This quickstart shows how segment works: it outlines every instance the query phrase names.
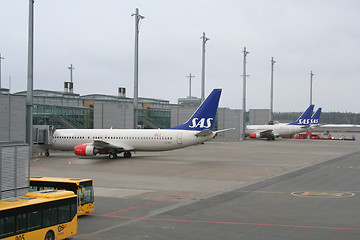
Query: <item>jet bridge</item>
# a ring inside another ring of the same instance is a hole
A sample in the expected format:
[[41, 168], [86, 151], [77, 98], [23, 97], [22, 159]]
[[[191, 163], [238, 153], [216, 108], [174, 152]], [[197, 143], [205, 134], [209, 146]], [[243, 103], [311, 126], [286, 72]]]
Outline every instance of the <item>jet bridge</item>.
[[50, 125], [33, 125], [33, 143], [36, 144], [51, 145], [52, 143], [52, 136], [54, 131], [54, 127]]

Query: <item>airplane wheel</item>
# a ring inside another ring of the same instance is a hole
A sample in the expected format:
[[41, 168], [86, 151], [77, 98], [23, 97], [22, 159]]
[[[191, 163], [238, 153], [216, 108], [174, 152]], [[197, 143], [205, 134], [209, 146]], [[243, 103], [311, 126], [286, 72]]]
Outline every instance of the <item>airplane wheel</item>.
[[109, 159], [116, 159], [117, 158], [117, 154], [115, 153], [110, 153], [109, 155]]
[[49, 151], [45, 152], [45, 156], [47, 156], [47, 157], [51, 154], [48, 152]]
[[127, 151], [128, 152], [124, 152], [124, 158], [131, 158], [131, 152]]

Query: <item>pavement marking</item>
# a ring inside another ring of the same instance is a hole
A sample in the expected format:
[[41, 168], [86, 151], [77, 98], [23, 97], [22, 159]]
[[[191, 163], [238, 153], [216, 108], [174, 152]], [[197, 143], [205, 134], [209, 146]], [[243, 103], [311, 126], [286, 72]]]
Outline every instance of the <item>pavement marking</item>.
[[273, 194], [284, 194], [287, 192], [283, 192], [269, 191], [253, 191], [247, 190], [249, 191], [237, 191], [240, 192], [247, 192], [258, 193]]
[[105, 214], [99, 216], [109, 216], [113, 214], [123, 212], [137, 208], [142, 207], [144, 206], [153, 204], [159, 202], [166, 201], [164, 200], [175, 198], [184, 195], [189, 194], [195, 192], [193, 191], [187, 191], [189, 192], [181, 193], [176, 195], [170, 196], [154, 201], [150, 202], [135, 206], [120, 210]]
[[347, 169], [360, 169], [360, 166], [338, 166], [335, 168], [339, 168], [338, 169], [340, 168]]
[[295, 225], [277, 224], [255, 223], [237, 222], [215, 221], [197, 220], [175, 219], [150, 218], [142, 217], [119, 216], [118, 216], [110, 216], [108, 217], [115, 218], [119, 218], [135, 220], [148, 220], [157, 221], [176, 222], [197, 223], [203, 223], [218, 224], [235, 225], [239, 225], [260, 226], [279, 227], [298, 228], [302, 228], [319, 229], [340, 230], [347, 230], [360, 231], [360, 228], [335, 227], [321, 226], [317, 226]]
[[351, 192], [333, 191], [295, 191], [297, 192], [292, 192], [291, 195], [301, 197], [320, 198], [339, 198], [348, 197], [352, 197], [356, 194]]

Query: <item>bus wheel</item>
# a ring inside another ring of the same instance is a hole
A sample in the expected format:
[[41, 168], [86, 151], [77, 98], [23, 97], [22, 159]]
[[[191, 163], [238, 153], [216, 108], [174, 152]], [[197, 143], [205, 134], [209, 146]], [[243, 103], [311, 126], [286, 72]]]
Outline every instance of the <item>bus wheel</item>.
[[55, 239], [54, 236], [54, 232], [53, 231], [49, 231], [46, 233], [45, 240], [54, 240]]

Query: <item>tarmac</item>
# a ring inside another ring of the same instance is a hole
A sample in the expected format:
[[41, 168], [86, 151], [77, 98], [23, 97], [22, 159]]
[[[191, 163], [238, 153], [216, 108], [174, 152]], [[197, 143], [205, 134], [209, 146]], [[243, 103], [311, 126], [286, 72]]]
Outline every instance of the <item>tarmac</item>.
[[79, 218], [78, 234], [70, 239], [307, 239], [360, 239], [360, 216], [359, 212], [360, 198], [360, 141], [280, 139], [274, 141], [256, 140], [249, 140], [238, 142], [218, 142], [214, 141], [178, 150], [162, 152], [136, 152], [131, 159], [120, 158], [111, 160], [106, 156], [86, 157], [77, 157], [71, 152], [52, 152], [49, 157], [40, 157], [32, 159], [30, 168], [31, 176], [45, 176], [93, 178], [95, 188], [95, 212]]

